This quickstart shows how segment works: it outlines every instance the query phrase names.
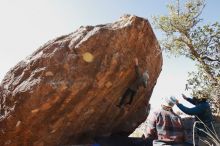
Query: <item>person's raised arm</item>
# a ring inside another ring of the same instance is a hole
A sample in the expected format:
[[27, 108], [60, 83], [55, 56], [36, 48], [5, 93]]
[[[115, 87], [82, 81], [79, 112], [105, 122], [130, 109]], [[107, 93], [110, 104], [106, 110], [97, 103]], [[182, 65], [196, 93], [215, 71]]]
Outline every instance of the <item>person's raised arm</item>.
[[195, 99], [194, 101], [193, 99], [188, 97], [183, 94], [182, 95], [182, 96], [185, 100], [194, 105], [196, 105]]
[[177, 103], [177, 106], [180, 110], [186, 114], [191, 115], [198, 115], [202, 113], [203, 113], [206, 108], [205, 106], [201, 104], [202, 105], [198, 105], [192, 108], [189, 108], [179, 103]]
[[135, 63], [135, 71], [138, 78], [142, 77], [141, 76], [141, 72], [139, 67], [139, 63], [137, 58], [134, 59]]

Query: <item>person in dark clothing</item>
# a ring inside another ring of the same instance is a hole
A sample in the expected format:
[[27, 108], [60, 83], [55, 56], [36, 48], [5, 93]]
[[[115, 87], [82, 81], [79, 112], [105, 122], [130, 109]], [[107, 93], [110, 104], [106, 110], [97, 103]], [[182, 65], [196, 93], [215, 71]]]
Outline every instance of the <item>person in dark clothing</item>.
[[[214, 134], [214, 129], [212, 124], [213, 120], [213, 118], [210, 106], [208, 102], [207, 101], [207, 96], [203, 96], [201, 95], [197, 97], [189, 98], [182, 94], [182, 97], [189, 102], [194, 105], [196, 106], [192, 108], [189, 108], [183, 105], [177, 101], [177, 106], [180, 110], [189, 115], [194, 115], [196, 120], [198, 123], [197, 125], [196, 123], [197, 132], [199, 139], [199, 146], [205, 145], [200, 141], [206, 139], [210, 136], [207, 135], [207, 133]], [[202, 124], [203, 123], [205, 124]]]
[[[149, 75], [147, 69], [142, 75], [139, 67], [138, 59], [136, 57], [135, 59], [135, 66], [136, 78], [134, 82], [129, 86], [120, 99], [120, 101], [118, 105], [117, 106], [121, 108], [124, 105], [128, 104], [130, 105], [132, 103], [133, 99], [136, 94], [136, 93], [140, 86], [144, 86], [145, 88], [147, 87], [147, 83], [149, 78]], [[129, 100], [128, 101], [128, 102], [125, 101]]]

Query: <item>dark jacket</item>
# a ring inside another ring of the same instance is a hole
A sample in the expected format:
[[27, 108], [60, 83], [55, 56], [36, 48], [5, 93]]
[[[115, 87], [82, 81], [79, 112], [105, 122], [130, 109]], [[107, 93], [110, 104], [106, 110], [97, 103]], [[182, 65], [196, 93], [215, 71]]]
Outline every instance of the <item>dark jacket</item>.
[[[179, 103], [178, 105], [177, 103], [177, 106], [180, 110], [189, 115], [193, 115], [196, 116], [196, 121], [200, 121], [200, 120], [208, 127], [212, 130], [213, 130], [212, 127], [211, 122], [213, 121], [213, 117], [212, 115], [210, 106], [208, 102], [206, 101], [197, 102], [193, 99], [189, 98], [186, 98], [186, 100], [196, 106], [192, 108], [185, 107], [184, 105], [183, 105]], [[198, 124], [198, 128], [200, 128], [206, 131], [205, 129], [207, 129], [202, 125], [204, 124]], [[206, 134], [203, 132], [202, 132], [197, 133], [201, 136], [205, 136]]]

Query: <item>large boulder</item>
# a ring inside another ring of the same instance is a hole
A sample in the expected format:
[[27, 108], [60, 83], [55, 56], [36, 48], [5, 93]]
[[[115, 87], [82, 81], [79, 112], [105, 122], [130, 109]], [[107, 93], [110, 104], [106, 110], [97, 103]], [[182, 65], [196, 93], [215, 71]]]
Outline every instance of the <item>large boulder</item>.
[[[126, 15], [116, 22], [103, 25], [81, 27], [73, 33], [60, 37], [48, 42], [31, 55], [19, 63], [7, 73], [0, 86], [0, 146], [10, 146], [50, 146], [67, 144], [71, 143], [73, 144], [89, 142], [93, 138], [99, 136], [106, 136], [118, 133], [130, 134], [146, 117], [146, 107], [161, 70], [162, 64], [162, 56], [160, 47], [156, 38], [148, 21], [140, 17]], [[139, 63], [142, 71], [148, 69], [150, 78], [148, 82], [147, 88], [140, 88], [137, 93], [131, 105], [123, 108], [118, 108], [117, 106], [119, 99], [128, 87], [135, 79], [134, 62], [135, 57], [139, 58]]]

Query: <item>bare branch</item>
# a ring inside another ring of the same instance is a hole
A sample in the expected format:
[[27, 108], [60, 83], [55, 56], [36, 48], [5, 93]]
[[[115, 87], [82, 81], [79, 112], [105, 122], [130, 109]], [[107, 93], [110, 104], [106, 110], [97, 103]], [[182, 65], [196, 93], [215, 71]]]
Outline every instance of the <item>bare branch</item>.
[[218, 59], [214, 59], [207, 56], [204, 56], [200, 58], [204, 60], [205, 59], [209, 61], [215, 61], [220, 63], [220, 60]]

